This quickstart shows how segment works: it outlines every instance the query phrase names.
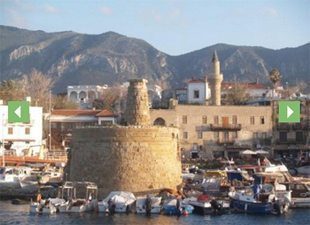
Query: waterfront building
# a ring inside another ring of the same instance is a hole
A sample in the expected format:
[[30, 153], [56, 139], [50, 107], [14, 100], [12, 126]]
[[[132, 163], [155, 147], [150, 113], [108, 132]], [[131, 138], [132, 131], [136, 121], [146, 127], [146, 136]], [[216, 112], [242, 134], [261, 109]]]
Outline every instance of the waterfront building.
[[276, 158], [288, 158], [302, 160], [309, 160], [310, 148], [310, 99], [300, 99], [300, 123], [278, 123], [278, 100], [273, 101], [273, 119], [274, 123], [273, 130], [273, 138], [274, 136], [273, 145], [273, 153]]
[[95, 126], [105, 126], [112, 125], [116, 123], [116, 117], [111, 111], [107, 110], [92, 110], [70, 109], [60, 109], [58, 110], [54, 110], [51, 112], [51, 116], [50, 120], [51, 124], [52, 142], [52, 147], [58, 149], [56, 148], [61, 148], [68, 147], [71, 139], [71, 134], [73, 129], [77, 128]]
[[272, 135], [272, 106], [218, 106], [196, 105], [181, 105], [174, 102], [169, 109], [155, 109], [151, 110], [151, 120], [154, 125], [159, 125], [174, 126], [180, 128], [180, 146], [183, 151], [183, 154], [196, 157], [197, 155], [204, 158], [208, 158], [239, 155], [239, 152], [250, 148], [258, 148], [266, 146], [270, 146]]
[[[8, 105], [4, 105], [2, 100], [0, 102], [0, 141], [3, 142], [9, 154], [13, 154], [18, 156], [22, 156], [26, 155], [31, 156], [38, 156], [42, 147], [43, 123], [43, 111], [42, 107], [32, 106], [29, 107], [30, 123], [10, 123], [8, 120]], [[31, 102], [28, 97], [29, 102]]]

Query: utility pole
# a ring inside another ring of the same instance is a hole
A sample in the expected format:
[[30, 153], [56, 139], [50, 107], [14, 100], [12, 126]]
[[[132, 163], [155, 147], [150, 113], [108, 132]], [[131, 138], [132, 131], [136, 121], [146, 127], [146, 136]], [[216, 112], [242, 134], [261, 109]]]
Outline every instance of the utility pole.
[[52, 113], [51, 104], [51, 89], [49, 92], [49, 153], [51, 150], [52, 140], [51, 125], [51, 111]]

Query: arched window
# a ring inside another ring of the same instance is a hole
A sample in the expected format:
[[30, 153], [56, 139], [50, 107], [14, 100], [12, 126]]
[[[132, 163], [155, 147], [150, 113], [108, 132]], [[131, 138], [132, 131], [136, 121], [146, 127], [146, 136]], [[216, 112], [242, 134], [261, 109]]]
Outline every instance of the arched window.
[[162, 118], [160, 117], [156, 119], [153, 124], [159, 126], [165, 126], [166, 124], [165, 120]]

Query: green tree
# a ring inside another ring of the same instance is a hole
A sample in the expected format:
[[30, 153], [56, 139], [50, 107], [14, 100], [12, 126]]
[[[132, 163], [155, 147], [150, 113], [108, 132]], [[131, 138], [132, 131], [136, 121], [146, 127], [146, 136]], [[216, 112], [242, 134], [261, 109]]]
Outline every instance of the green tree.
[[236, 84], [235, 86], [228, 91], [226, 98], [226, 103], [229, 105], [242, 105], [246, 103], [249, 99], [249, 94], [247, 93], [245, 88], [240, 85]]
[[277, 84], [281, 81], [282, 77], [279, 70], [276, 68], [275, 68], [271, 70], [269, 74], [270, 81], [272, 82], [274, 88], [275, 88]]
[[18, 80], [5, 80], [1, 82], [0, 87], [0, 99], [5, 100], [3, 101], [7, 102], [11, 100], [23, 100], [25, 96], [25, 94], [23, 88], [21, 84]]
[[42, 106], [44, 111], [47, 112], [49, 109], [50, 92], [54, 84], [53, 80], [49, 77], [48, 77], [41, 72], [35, 69], [33, 69], [31, 73], [27, 75], [24, 75], [22, 79], [20, 81], [26, 95], [31, 97], [32, 105], [37, 106]]
[[55, 109], [78, 109], [79, 107], [80, 106], [76, 103], [67, 98], [67, 96], [65, 95], [56, 95], [58, 96], [53, 96], [52, 104], [52, 108]]

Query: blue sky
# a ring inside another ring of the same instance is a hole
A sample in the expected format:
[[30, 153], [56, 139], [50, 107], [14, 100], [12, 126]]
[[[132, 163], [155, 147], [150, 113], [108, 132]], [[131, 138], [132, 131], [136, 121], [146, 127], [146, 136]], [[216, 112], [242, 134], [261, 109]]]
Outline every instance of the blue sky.
[[43, 30], [47, 32], [70, 30], [82, 33], [97, 34], [112, 31], [129, 36], [143, 39], [161, 51], [173, 55], [181, 54], [200, 49], [218, 43], [224, 43], [238, 45], [263, 46], [268, 48], [277, 49], [287, 47], [295, 47], [310, 42], [310, 31], [309, 27], [310, 15], [310, 1], [306, 0], [152, 0], [44, 0], [0, 0], [0, 24], [35, 30]]

